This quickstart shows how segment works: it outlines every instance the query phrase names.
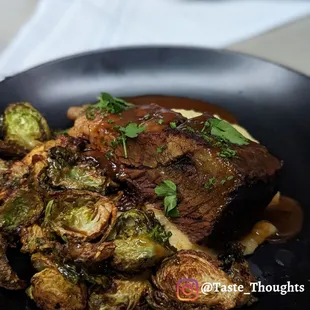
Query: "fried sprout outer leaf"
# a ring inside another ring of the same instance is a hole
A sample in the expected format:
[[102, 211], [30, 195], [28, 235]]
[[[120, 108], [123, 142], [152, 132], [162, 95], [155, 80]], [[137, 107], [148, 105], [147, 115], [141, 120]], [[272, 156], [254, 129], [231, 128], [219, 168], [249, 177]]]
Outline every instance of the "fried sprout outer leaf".
[[20, 240], [22, 245], [21, 250], [21, 252], [26, 253], [30, 253], [41, 252], [49, 250], [54, 249], [55, 247], [54, 237], [48, 230], [44, 229], [37, 224], [27, 227], [23, 228], [20, 233]]
[[91, 241], [99, 237], [105, 239], [110, 232], [116, 220], [117, 210], [114, 202], [105, 197], [93, 192], [71, 190], [73, 191], [65, 191], [51, 196], [51, 201], [47, 206], [45, 212], [45, 225], [66, 241], [83, 242]]
[[86, 308], [87, 300], [87, 291], [86, 286], [82, 283], [75, 284], [65, 278], [56, 268], [45, 268], [33, 276], [31, 280], [31, 285], [28, 289], [27, 292], [30, 298], [34, 300], [38, 307], [44, 310], [52, 310], [56, 309], [69, 310], [83, 310]]
[[43, 210], [44, 206], [43, 202], [38, 192], [28, 187], [23, 187], [16, 190], [6, 199], [4, 203], [0, 208], [0, 231], [3, 231], [5, 233], [18, 233], [21, 228], [29, 226], [35, 222], [40, 216]]
[[76, 263], [83, 263], [88, 265], [100, 262], [112, 256], [114, 252], [115, 248], [115, 244], [112, 242], [105, 242], [101, 241], [97, 243], [82, 242], [84, 243], [67, 243], [59, 247], [59, 251], [62, 256]]
[[9, 264], [6, 254], [7, 247], [7, 243], [3, 236], [0, 233], [0, 287], [2, 287], [11, 290], [18, 290], [23, 289], [27, 286], [26, 285], [25, 281], [19, 279], [18, 275], [14, 272]]
[[29, 167], [26, 165], [21, 161], [17, 161], [13, 162], [5, 161], [0, 159], [0, 200], [2, 200], [6, 198], [13, 191], [21, 186], [26, 181], [29, 174]]
[[89, 298], [88, 304], [89, 310], [112, 310], [125, 309], [130, 310], [137, 309], [143, 297], [147, 294], [150, 289], [150, 283], [146, 280], [137, 277], [129, 279], [114, 279], [113, 283], [111, 288], [107, 290], [97, 287], [93, 290]]
[[48, 125], [45, 119], [31, 104], [27, 103], [17, 103], [13, 104], [10, 104], [6, 109], [4, 113], [3, 132], [4, 130], [4, 141], [8, 143], [12, 143], [17, 145], [27, 151], [31, 150], [38, 145], [47, 140], [51, 139], [51, 133]]

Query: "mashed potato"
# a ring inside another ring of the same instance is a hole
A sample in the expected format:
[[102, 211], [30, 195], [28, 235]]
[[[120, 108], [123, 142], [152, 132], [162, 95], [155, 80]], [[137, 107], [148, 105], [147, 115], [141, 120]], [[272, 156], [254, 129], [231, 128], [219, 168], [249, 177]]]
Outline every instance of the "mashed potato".
[[[193, 118], [202, 115], [202, 113], [193, 110], [177, 109], [172, 109], [172, 110], [181, 114], [185, 117], [188, 118]], [[235, 129], [239, 131], [242, 135], [248, 139], [258, 143], [260, 142], [254, 138], [246, 129], [236, 124], [232, 124]], [[221, 118], [217, 115], [214, 115], [214, 117], [219, 118], [219, 119]]]

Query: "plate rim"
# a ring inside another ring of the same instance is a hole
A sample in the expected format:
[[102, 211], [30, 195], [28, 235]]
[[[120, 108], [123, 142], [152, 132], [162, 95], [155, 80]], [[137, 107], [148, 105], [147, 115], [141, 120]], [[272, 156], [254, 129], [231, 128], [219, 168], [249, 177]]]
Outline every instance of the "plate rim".
[[95, 49], [91, 50], [64, 56], [36, 65], [25, 70], [21, 71], [9, 76], [5, 76], [0, 82], [0, 83], [6, 82], [10, 80], [32, 72], [43, 67], [54, 65], [67, 61], [88, 56], [97, 55], [103, 54], [109, 52], [116, 52], [138, 50], [152, 50], [159, 49], [163, 50], [166, 49], [183, 50], [194, 51], [207, 52], [220, 53], [225, 54], [231, 56], [239, 56], [269, 64], [285, 70], [297, 75], [310, 81], [310, 77], [304, 73], [296, 70], [285, 65], [254, 55], [249, 54], [242, 52], [231, 50], [224, 48], [214, 48], [194, 46], [178, 45], [139, 45], [135, 46], [125, 46], [106, 48]]

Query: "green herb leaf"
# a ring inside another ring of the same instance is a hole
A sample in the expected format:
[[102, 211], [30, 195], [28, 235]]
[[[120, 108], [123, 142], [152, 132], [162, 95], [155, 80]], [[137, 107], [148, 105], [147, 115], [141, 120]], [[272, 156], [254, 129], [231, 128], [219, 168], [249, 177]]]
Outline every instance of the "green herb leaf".
[[164, 120], [163, 119], [159, 119], [158, 122], [158, 124], [163, 124]]
[[202, 132], [204, 132], [207, 126], [208, 128], [210, 126], [210, 124], [207, 120], [206, 122], [205, 120], [204, 125], [201, 131]]
[[97, 112], [103, 114], [106, 112], [114, 114], [118, 114], [129, 108], [133, 106], [133, 104], [127, 102], [119, 98], [114, 97], [107, 93], [101, 93], [101, 95], [98, 99], [97, 103], [88, 107], [85, 112], [88, 119], [94, 119]]
[[222, 149], [218, 154], [217, 152], [217, 156], [224, 158], [233, 158], [236, 154], [237, 152], [234, 150], [227, 147], [227, 148]]
[[209, 190], [213, 189], [214, 185], [215, 185], [216, 179], [214, 177], [210, 177], [212, 178], [209, 178], [208, 183], [204, 184], [204, 188], [205, 188]]
[[176, 123], [174, 122], [170, 122], [170, 127], [173, 129], [177, 127]]
[[228, 141], [234, 144], [241, 145], [245, 145], [249, 144], [248, 140], [240, 133], [229, 123], [226, 121], [214, 118], [209, 118], [208, 122], [211, 126], [211, 135], [218, 137], [226, 141]]
[[133, 138], [137, 137], [139, 133], [143, 132], [146, 128], [145, 126], [139, 126], [135, 123], [130, 123], [125, 127], [120, 127], [119, 129], [126, 137]]
[[143, 118], [144, 120], [148, 120], [150, 118], [150, 114], [145, 114]]
[[163, 151], [164, 150], [168, 147], [165, 145], [158, 147], [157, 150], [158, 153], [162, 153]]
[[118, 141], [120, 140], [123, 145], [124, 153], [126, 159], [128, 157], [127, 150], [127, 146], [126, 141], [127, 137], [129, 138], [133, 138], [137, 137], [139, 133], [143, 132], [145, 129], [145, 127], [140, 125], [138, 125], [135, 123], [129, 123], [126, 127], [114, 126], [114, 129], [118, 130], [121, 132], [121, 136], [120, 136]]
[[173, 182], [169, 180], [164, 180], [161, 184], [155, 187], [155, 192], [158, 196], [162, 197], [161, 196], [175, 195], [176, 193], [176, 184]]
[[113, 156], [113, 152], [114, 151], [110, 150], [105, 154], [105, 156], [107, 159], [111, 159]]
[[164, 205], [165, 213], [167, 216], [174, 217], [178, 217], [179, 213], [177, 209], [177, 201], [176, 184], [169, 180], [164, 180], [160, 185], [156, 186], [155, 191], [156, 195], [160, 197], [164, 197]]

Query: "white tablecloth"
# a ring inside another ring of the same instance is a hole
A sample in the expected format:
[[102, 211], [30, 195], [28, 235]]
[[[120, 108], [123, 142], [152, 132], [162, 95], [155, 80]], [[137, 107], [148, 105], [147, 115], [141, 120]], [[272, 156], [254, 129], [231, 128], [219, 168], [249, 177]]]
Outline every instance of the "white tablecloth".
[[8, 76], [50, 60], [69, 55], [95, 49], [139, 45], [187, 45], [205, 47], [224, 47], [232, 43], [248, 38], [292, 20], [310, 13], [310, 1], [288, 0], [284, 1], [276, 0], [242, 0], [238, 1], [232, 0], [40, 0], [35, 12], [31, 19], [21, 30], [10, 45], [0, 56], [0, 77]]

